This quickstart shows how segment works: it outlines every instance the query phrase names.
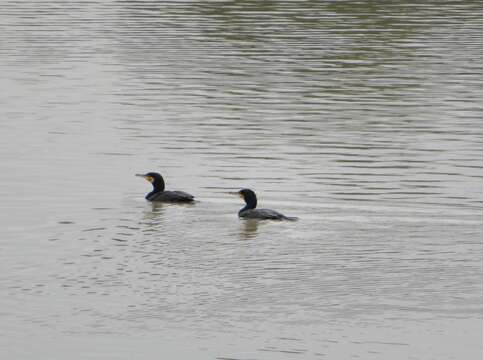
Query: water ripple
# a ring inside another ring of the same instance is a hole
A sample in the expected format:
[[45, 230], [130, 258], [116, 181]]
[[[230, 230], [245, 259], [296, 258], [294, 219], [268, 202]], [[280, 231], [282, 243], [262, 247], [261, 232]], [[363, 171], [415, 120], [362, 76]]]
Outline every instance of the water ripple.
[[[483, 135], [481, 95], [483, 62], [480, 1], [406, 2], [337, 1], [315, 2], [234, 0], [222, 1], [51, 1], [7, 0], [0, 10], [0, 67], [4, 91], [0, 96], [1, 219], [2, 223], [0, 313], [4, 327], [0, 347], [8, 358], [71, 357], [89, 350], [91, 357], [158, 358], [161, 343], [164, 357], [208, 359], [378, 358], [476, 358], [481, 351], [482, 250], [481, 237], [483, 201]], [[193, 192], [200, 201], [192, 206], [150, 205], [143, 198], [150, 185], [132, 175], [144, 171], [162, 171], [168, 188]], [[238, 220], [241, 200], [226, 193], [248, 186], [257, 190], [259, 205], [299, 216], [299, 222], [289, 224]]]

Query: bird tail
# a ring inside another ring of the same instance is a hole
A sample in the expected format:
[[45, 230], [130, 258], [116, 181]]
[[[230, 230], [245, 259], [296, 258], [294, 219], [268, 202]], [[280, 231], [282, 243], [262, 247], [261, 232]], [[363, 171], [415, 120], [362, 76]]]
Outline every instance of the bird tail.
[[285, 216], [284, 219], [290, 221], [296, 221], [300, 218], [296, 217]]

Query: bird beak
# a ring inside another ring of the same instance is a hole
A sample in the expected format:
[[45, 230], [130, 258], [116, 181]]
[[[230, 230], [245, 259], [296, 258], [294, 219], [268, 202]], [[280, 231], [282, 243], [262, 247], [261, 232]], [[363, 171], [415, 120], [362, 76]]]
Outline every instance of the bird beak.
[[231, 191], [233, 192], [228, 192], [228, 194], [238, 196], [241, 198], [244, 198], [242, 194], [238, 191]]
[[140, 177], [142, 177], [148, 181], [148, 182], [153, 183], [154, 179], [150, 176], [143, 174], [135, 174], [135, 176]]

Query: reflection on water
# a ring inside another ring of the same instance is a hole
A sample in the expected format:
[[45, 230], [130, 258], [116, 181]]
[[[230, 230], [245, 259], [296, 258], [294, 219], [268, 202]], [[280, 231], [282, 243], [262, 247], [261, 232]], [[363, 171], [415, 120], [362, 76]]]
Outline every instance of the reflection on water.
[[243, 219], [240, 226], [241, 228], [240, 237], [245, 240], [252, 239], [256, 239], [258, 233], [258, 229], [260, 221], [255, 219]]
[[[91, 348], [90, 358], [158, 357], [195, 359], [376, 358], [479, 358], [483, 292], [481, 235], [483, 204], [483, 135], [481, 95], [483, 56], [480, 1], [435, 2], [307, 1], [44, 1], [7, 1], [0, 11], [0, 66], [3, 90], [0, 94], [1, 232], [0, 318], [3, 325], [0, 355], [25, 359], [80, 354]], [[299, 215], [298, 223], [238, 220], [239, 200], [225, 193], [245, 186], [263, 194], [264, 205]], [[200, 202], [187, 206], [145, 203], [146, 187], [131, 175], [142, 170], [163, 172], [169, 190], [181, 189], [196, 195]], [[31, 346], [23, 346], [27, 335]]]
[[142, 223], [144, 232], [155, 232], [160, 230], [158, 229], [162, 226], [165, 214], [165, 208], [166, 204], [160, 203], [148, 203], [143, 217]]

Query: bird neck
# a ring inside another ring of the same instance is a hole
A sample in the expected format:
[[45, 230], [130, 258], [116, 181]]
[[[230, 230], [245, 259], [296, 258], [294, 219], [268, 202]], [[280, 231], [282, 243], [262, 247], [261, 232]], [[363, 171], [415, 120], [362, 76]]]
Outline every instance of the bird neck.
[[164, 178], [157, 178], [159, 179], [154, 179], [156, 180], [152, 183], [153, 187], [153, 191], [150, 193], [155, 193], [164, 191], [165, 189], [165, 183], [163, 179]]
[[255, 209], [257, 205], [257, 201], [256, 196], [255, 198], [251, 198], [245, 199], [246, 203], [245, 207], [240, 210], [240, 212], [247, 211], [245, 210]]
[[164, 181], [161, 178], [161, 181], [158, 180], [153, 183], [153, 190], [146, 195], [145, 197], [148, 201], [153, 195], [160, 193], [164, 191], [165, 187]]

